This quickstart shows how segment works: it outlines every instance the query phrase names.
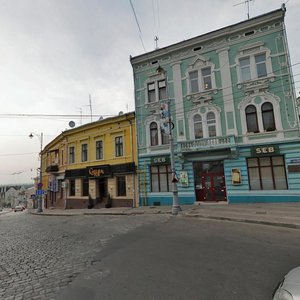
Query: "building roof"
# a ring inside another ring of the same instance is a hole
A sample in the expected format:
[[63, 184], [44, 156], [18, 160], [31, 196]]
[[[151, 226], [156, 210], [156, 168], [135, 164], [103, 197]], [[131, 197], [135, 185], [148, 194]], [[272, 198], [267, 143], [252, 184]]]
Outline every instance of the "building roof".
[[140, 63], [150, 59], [154, 59], [161, 56], [180, 49], [188, 47], [197, 43], [202, 43], [208, 40], [231, 34], [231, 35], [243, 29], [252, 28], [256, 25], [266, 23], [272, 20], [277, 19], [284, 19], [286, 8], [284, 4], [282, 4], [281, 8], [258, 16], [252, 18], [248, 20], [242, 21], [238, 23], [231, 25], [200, 35], [196, 37], [185, 40], [165, 47], [148, 52], [134, 57], [130, 56], [130, 61], [132, 65]]

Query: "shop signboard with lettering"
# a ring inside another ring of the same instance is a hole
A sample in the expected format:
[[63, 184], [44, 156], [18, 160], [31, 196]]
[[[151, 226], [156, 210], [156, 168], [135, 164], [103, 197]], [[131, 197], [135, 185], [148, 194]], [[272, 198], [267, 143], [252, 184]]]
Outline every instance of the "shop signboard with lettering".
[[111, 167], [110, 165], [104, 165], [102, 166], [92, 167], [88, 168], [88, 176], [91, 177], [107, 177], [112, 176]]
[[251, 155], [255, 157], [264, 156], [268, 156], [277, 155], [280, 153], [279, 148], [277, 145], [266, 145], [264, 146], [259, 146], [251, 147]]
[[151, 160], [151, 164], [154, 165], [161, 165], [170, 164], [170, 156], [161, 156], [157, 157], [152, 157]]

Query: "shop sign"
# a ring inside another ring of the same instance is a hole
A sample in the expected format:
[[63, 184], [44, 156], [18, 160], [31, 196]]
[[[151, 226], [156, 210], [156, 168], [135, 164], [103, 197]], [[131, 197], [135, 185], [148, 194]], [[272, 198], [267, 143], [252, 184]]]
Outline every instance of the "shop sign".
[[111, 176], [111, 170], [110, 166], [103, 166], [99, 167], [90, 167], [88, 170], [89, 177], [100, 177]]
[[181, 185], [181, 187], [187, 187], [189, 186], [188, 175], [187, 171], [180, 171], [180, 176], [179, 181]]
[[291, 173], [300, 173], [300, 165], [289, 165], [288, 168], [288, 172]]
[[166, 164], [170, 164], [170, 157], [168, 156], [161, 156], [159, 157], [152, 157], [151, 160], [151, 164], [154, 165]]
[[296, 159], [291, 159], [291, 161], [289, 162], [294, 163], [300, 163], [300, 159], [298, 158]]
[[232, 179], [232, 184], [234, 185], [238, 185], [242, 184], [241, 170], [238, 168], [233, 168], [235, 169], [231, 169]]
[[279, 151], [279, 147], [276, 145], [268, 145], [264, 146], [259, 146], [253, 147], [251, 148], [251, 152], [252, 156], [268, 156], [275, 155], [280, 153]]

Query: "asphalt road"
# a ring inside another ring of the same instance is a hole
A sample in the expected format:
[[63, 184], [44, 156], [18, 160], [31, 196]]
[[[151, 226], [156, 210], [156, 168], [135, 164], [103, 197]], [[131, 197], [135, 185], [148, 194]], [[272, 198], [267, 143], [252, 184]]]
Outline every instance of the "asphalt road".
[[268, 226], [178, 217], [170, 217], [166, 215], [50, 217], [42, 216], [34, 216], [21, 212], [0, 216], [0, 299], [48, 299], [79, 300], [106, 299], [119, 300], [133, 299], [152, 300], [185, 299], [216, 300], [221, 299], [258, 300], [271, 299], [271, 294], [277, 283], [288, 270], [300, 264], [300, 245], [299, 230]]
[[60, 295], [59, 299], [67, 300], [90, 299], [103, 299], [124, 300], [129, 299], [158, 300], [177, 299], [222, 300], [227, 299], [258, 300], [271, 299], [274, 288], [288, 270], [300, 264], [300, 247], [299, 230], [278, 228], [269, 226], [242, 224], [228, 222], [199, 220], [178, 218], [171, 218], [169, 222], [155, 225], [144, 226], [132, 232], [114, 239], [103, 251], [96, 256], [94, 265], [88, 271], [81, 275]]

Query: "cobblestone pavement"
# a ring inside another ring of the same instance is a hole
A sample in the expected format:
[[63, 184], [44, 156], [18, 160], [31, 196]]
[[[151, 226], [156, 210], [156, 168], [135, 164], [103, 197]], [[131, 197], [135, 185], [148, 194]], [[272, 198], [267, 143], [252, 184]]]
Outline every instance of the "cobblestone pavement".
[[83, 216], [61, 217], [44, 217], [32, 215], [24, 212], [12, 213], [0, 216], [0, 299], [6, 300], [45, 299], [49, 300], [54, 299], [60, 290], [67, 286], [81, 273], [93, 264], [95, 255], [116, 235], [124, 234], [142, 225], [154, 222], [163, 222], [169, 217], [165, 215], [119, 216]]

